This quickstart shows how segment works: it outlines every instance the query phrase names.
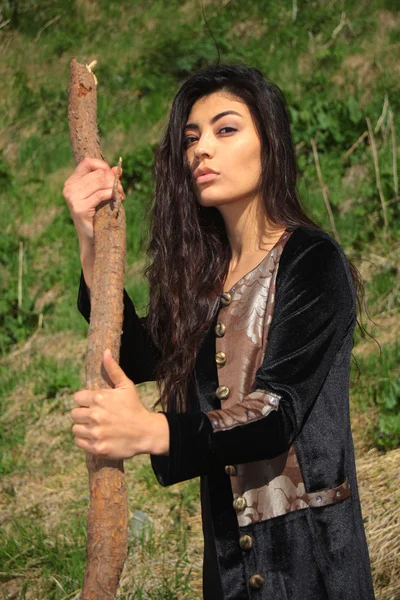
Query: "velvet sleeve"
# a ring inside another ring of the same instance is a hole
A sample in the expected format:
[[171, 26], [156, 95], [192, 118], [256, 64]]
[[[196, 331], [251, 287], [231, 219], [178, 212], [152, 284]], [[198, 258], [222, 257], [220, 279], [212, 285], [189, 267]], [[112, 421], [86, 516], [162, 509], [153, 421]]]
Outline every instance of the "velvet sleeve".
[[[124, 289], [124, 303], [123, 332], [121, 337], [120, 358], [120, 366], [128, 377], [136, 384], [146, 381], [154, 381], [156, 364], [158, 359], [158, 351], [151, 339], [146, 328], [146, 317], [140, 318], [137, 314], [134, 306], [126, 291]], [[78, 309], [89, 324], [90, 322], [90, 300], [82, 271], [78, 295]]]
[[346, 260], [338, 246], [328, 238], [320, 238], [302, 247], [287, 261], [282, 253], [276, 285], [275, 309], [269, 332], [266, 351], [249, 394], [239, 403], [230, 409], [218, 409], [206, 413], [166, 414], [170, 429], [170, 457], [152, 457], [153, 467], [160, 483], [166, 485], [208, 473], [212, 469], [228, 464], [239, 464], [278, 456], [290, 448], [317, 398], [335, 358], [348, 334], [352, 334], [355, 321], [355, 296]]

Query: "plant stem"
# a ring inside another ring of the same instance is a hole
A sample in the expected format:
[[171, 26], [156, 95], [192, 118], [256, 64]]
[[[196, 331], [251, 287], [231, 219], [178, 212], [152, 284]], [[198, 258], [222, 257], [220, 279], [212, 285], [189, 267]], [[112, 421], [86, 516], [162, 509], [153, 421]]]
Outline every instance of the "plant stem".
[[336, 226], [328, 194], [328, 188], [324, 182], [320, 165], [318, 152], [316, 144], [314, 138], [311, 138], [311, 143], [313, 151], [317, 172], [318, 178], [322, 192], [325, 204], [329, 217], [332, 229], [334, 236], [338, 243], [341, 243], [340, 237]]
[[386, 236], [388, 232], [388, 220], [387, 209], [382, 187], [381, 183], [378, 156], [375, 139], [370, 119], [367, 116], [366, 120], [368, 128], [371, 150], [373, 158], [375, 171], [376, 180], [376, 184], [378, 191], [381, 203], [383, 215], [384, 223], [384, 231]]

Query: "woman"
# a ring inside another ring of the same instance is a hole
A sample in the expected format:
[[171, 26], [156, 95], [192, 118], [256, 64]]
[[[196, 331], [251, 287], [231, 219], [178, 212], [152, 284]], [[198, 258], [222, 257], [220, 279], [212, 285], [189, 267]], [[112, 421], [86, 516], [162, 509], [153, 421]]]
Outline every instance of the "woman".
[[[105, 457], [125, 459], [140, 453], [151, 453], [152, 466], [160, 483], [165, 486], [200, 475], [204, 540], [203, 592], [205, 600], [286, 599], [368, 600], [374, 598], [357, 486], [348, 397], [350, 361], [356, 315], [356, 297], [349, 265], [339, 245], [305, 215], [296, 193], [296, 165], [285, 102], [278, 88], [264, 79], [259, 71], [241, 66], [219, 66], [204, 69], [184, 82], [173, 101], [168, 127], [158, 149], [155, 164], [156, 186], [149, 249], [152, 262], [148, 270], [150, 297], [148, 317], [140, 319], [126, 293], [120, 368], [106, 350], [103, 362], [116, 388], [99, 393], [83, 390], [75, 394], [74, 433], [78, 447]], [[67, 181], [64, 190], [78, 233], [82, 265], [79, 308], [88, 321], [93, 258], [92, 219], [97, 203], [110, 198], [115, 170], [102, 161], [85, 159]], [[141, 403], [134, 384], [149, 380], [158, 380], [163, 412], [151, 414]]]

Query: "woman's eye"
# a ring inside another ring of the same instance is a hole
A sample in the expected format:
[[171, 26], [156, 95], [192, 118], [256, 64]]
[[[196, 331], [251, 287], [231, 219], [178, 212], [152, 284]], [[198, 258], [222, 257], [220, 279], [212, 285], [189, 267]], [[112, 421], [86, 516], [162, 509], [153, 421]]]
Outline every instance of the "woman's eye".
[[[198, 139], [197, 137], [193, 136], [187, 136], [184, 141], [184, 145], [185, 149], [189, 147], [192, 143]], [[219, 133], [226, 134], [237, 131], [235, 128], [226, 126], [228, 127], [226, 127], [221, 128], [218, 132]]]
[[224, 130], [229, 133], [231, 131], [236, 131], [236, 129], [231, 127], [222, 127], [224, 128], [220, 129], [220, 133], [224, 131]]
[[191, 136], [192, 137], [186, 137], [184, 141], [184, 147], [187, 148], [192, 142], [192, 141], [196, 140], [196, 138]]

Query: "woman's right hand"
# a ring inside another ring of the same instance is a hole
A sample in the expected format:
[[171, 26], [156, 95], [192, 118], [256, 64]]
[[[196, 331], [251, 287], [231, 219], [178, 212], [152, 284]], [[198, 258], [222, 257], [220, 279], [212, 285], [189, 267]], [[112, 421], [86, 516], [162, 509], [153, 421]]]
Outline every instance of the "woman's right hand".
[[[96, 207], [103, 201], [111, 199], [115, 176], [117, 171], [117, 167], [110, 167], [105, 161], [89, 157], [85, 157], [78, 165], [74, 171], [64, 184], [63, 194], [68, 206], [81, 244], [93, 244], [93, 219], [96, 211]], [[118, 188], [124, 201], [125, 197], [121, 183], [119, 181]]]

